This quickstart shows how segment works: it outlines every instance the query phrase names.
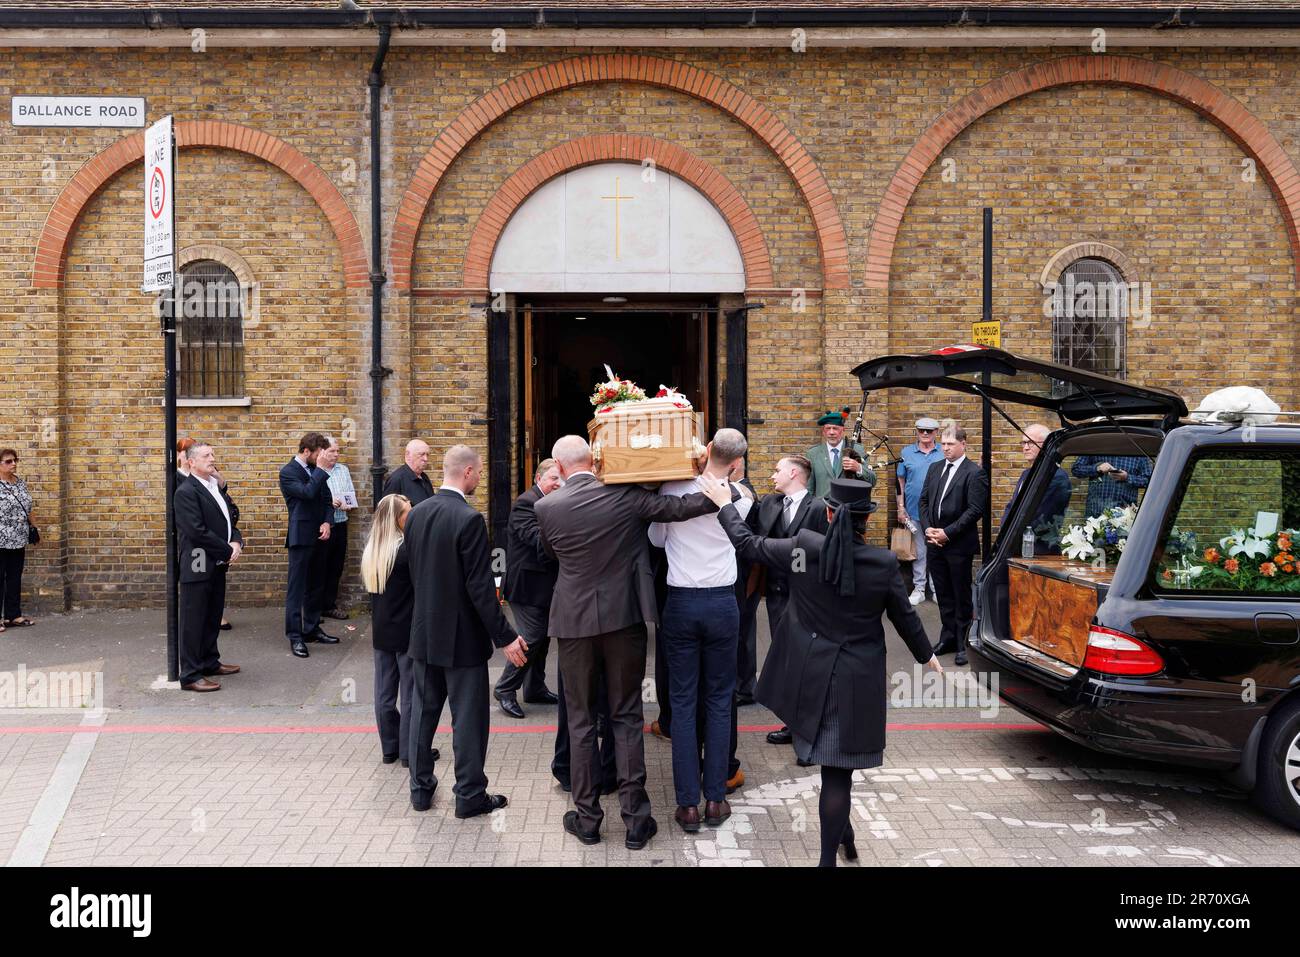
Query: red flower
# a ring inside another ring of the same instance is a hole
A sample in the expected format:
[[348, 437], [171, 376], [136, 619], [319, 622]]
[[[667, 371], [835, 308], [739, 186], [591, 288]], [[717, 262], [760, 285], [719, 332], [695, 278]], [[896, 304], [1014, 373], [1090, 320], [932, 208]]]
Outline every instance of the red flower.
[[655, 398], [667, 397], [667, 390], [661, 387], [656, 394]]
[[1224, 563], [1224, 569], [1231, 574], [1236, 574], [1239, 569], [1239, 563], [1237, 559], [1233, 558], [1229, 558]]
[[1283, 534], [1278, 537], [1277, 545], [1280, 550], [1289, 552], [1292, 547], [1292, 542], [1289, 536]]
[[1163, 571], [1161, 576], [1163, 580], [1168, 581], [1172, 580], [1173, 576], [1170, 570], [1167, 569]]
[[1260, 569], [1260, 573], [1266, 577], [1272, 577], [1276, 574], [1277, 568], [1273, 562], [1266, 562], [1261, 564]]
[[1221, 556], [1217, 549], [1212, 547], [1206, 549], [1203, 556], [1204, 560], [1212, 564], [1217, 564]]

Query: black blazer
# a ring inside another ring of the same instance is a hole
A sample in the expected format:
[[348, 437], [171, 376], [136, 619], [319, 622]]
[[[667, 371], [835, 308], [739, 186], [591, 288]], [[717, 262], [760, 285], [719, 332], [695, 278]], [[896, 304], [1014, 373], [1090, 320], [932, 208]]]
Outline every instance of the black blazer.
[[401, 494], [407, 497], [414, 506], [432, 497], [435, 493], [431, 480], [422, 471], [418, 476], [404, 463], [387, 476], [383, 488], [383, 494]]
[[919, 664], [929, 661], [933, 653], [921, 620], [909, 602], [896, 556], [888, 549], [860, 543], [854, 546], [855, 596], [851, 601], [839, 598], [837, 586], [821, 581], [819, 561], [824, 535], [805, 529], [792, 538], [773, 538], [754, 535], [734, 508], [723, 508], [719, 517], [737, 550], [773, 569], [790, 569], [795, 548], [802, 549], [806, 563], [802, 572], [789, 572], [790, 603], [773, 640], [756, 689], [756, 698], [802, 738], [815, 741], [828, 694], [838, 695], [841, 749], [850, 752], [872, 752], [884, 749], [887, 695], [885, 633], [880, 617], [886, 615]]
[[681, 496], [663, 496], [636, 484], [604, 484], [592, 474], [582, 474], [575, 477], [534, 505], [544, 549], [558, 561], [559, 571], [549, 619], [548, 635], [562, 638], [589, 637], [613, 632], [644, 622], [658, 622], [654, 577], [648, 550], [647, 530], [650, 523], [679, 521], [716, 511], [712, 502], [700, 492]]
[[931, 464], [923, 485], [920, 503], [920, 517], [923, 529], [933, 527], [942, 528], [949, 540], [943, 549], [954, 554], [974, 555], [980, 549], [979, 520], [983, 516], [988, 488], [988, 481], [983, 469], [970, 458], [966, 458], [953, 476], [948, 492], [936, 514], [936, 510], [942, 490], [943, 474], [947, 461], [939, 460]]
[[[233, 551], [226, 539], [226, 520], [215, 500], [199, 480], [193, 477], [177, 476], [180, 480], [173, 499], [180, 583], [208, 582], [218, 562], [228, 562]], [[237, 527], [238, 513], [228, 495], [222, 491], [231, 515], [231, 541], [242, 543], [242, 537]]]
[[559, 569], [558, 563], [543, 549], [535, 509], [536, 502], [543, 497], [540, 488], [534, 484], [514, 501], [510, 511], [508, 523], [507, 558], [504, 594], [509, 602], [542, 608], [550, 608]]
[[411, 577], [406, 544], [404, 540], [397, 551], [394, 563], [383, 592], [373, 594], [372, 632], [373, 647], [378, 651], [406, 653], [410, 643], [414, 598], [414, 591]]
[[[748, 523], [760, 535], [768, 537], [793, 537], [801, 528], [823, 533], [827, 531], [828, 525], [825, 514], [825, 500], [808, 493], [802, 498], [795, 512], [792, 525], [783, 533], [782, 520], [784, 493], [774, 492], [764, 496], [759, 502], [757, 523]], [[764, 594], [785, 594], [788, 590], [787, 580], [788, 569], [762, 567], [765, 578]]]
[[456, 491], [444, 490], [414, 507], [408, 515], [404, 538], [415, 595], [408, 655], [415, 660], [440, 667], [466, 667], [483, 664], [492, 656], [493, 646], [506, 647], [519, 636], [503, 614], [497, 597], [484, 518]]
[[329, 474], [326, 470], [312, 466], [308, 475], [296, 457], [281, 468], [279, 474], [279, 486], [288, 508], [288, 525], [285, 543], [286, 547], [314, 545], [319, 538], [321, 525], [332, 520], [332, 497], [327, 485]]

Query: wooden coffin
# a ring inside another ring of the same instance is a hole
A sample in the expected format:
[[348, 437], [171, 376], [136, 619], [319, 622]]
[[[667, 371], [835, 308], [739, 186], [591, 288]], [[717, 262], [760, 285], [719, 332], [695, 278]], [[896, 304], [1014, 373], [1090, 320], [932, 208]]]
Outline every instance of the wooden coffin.
[[1029, 559], [1009, 558], [1009, 594], [1011, 638], [1074, 666], [1082, 664], [1086, 653], [1089, 628], [1111, 579], [1111, 571], [1059, 556], [1042, 556]]
[[689, 479], [696, 475], [695, 460], [702, 451], [697, 414], [691, 409], [660, 408], [654, 409], [598, 413], [587, 425], [598, 473], [604, 482], [611, 484], [645, 483]]

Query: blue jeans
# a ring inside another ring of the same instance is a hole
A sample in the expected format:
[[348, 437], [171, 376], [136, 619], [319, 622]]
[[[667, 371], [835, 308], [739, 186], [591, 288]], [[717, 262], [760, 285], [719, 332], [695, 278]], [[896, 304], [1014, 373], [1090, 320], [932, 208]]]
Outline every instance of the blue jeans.
[[682, 588], [670, 586], [663, 612], [662, 632], [669, 673], [669, 694], [673, 713], [671, 745], [677, 806], [698, 806], [701, 792], [701, 766], [696, 729], [698, 700], [703, 696], [704, 733], [703, 790], [706, 801], [725, 800], [733, 702], [737, 677], [736, 664], [739, 624], [739, 614], [734, 587]]

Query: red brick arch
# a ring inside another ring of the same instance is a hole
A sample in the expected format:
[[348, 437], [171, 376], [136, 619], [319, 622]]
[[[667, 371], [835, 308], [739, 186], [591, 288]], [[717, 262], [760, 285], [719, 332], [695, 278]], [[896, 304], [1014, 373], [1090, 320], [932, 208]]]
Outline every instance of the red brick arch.
[[1298, 277], [1300, 281], [1300, 173], [1267, 127], [1238, 101], [1203, 79], [1168, 65], [1135, 57], [1103, 55], [1076, 55], [1033, 64], [989, 82], [960, 101], [934, 121], [910, 149], [886, 190], [872, 224], [865, 278], [868, 288], [888, 289], [893, 249], [907, 205], [929, 167], [960, 132], [984, 115], [1017, 98], [1052, 87], [1082, 82], [1124, 86], [1149, 91], [1189, 107], [1222, 129], [1256, 163], [1282, 210]]
[[[362, 236], [354, 217], [340, 193], [324, 173], [295, 147], [269, 134], [240, 125], [218, 121], [181, 121], [174, 126], [178, 148], [210, 147], [225, 148], [256, 156], [284, 171], [306, 189], [323, 211], [338, 241], [343, 260], [345, 284], [350, 288], [368, 287], [368, 266]], [[130, 165], [144, 159], [144, 135], [142, 131], [117, 141], [87, 162], [62, 191], [49, 213], [37, 243], [31, 284], [38, 289], [61, 287], [66, 256], [73, 230], [85, 206], [111, 178]]]
[[643, 83], [687, 93], [723, 110], [754, 132], [783, 163], [799, 189], [810, 210], [818, 240], [825, 289], [845, 289], [850, 285], [846, 234], [832, 194], [819, 166], [792, 131], [766, 107], [721, 77], [680, 61], [653, 56], [620, 54], [593, 54], [548, 64], [512, 78], [471, 103], [439, 134], [421, 161], [404, 196], [394, 224], [391, 250], [392, 280], [397, 288], [409, 290], [417, 235], [425, 212], [443, 177], [458, 155], [490, 125], [515, 108], [549, 93], [581, 85], [614, 81]]
[[770, 254], [758, 223], [748, 204], [732, 183], [707, 162], [682, 147], [652, 137], [623, 134], [600, 134], [574, 139], [537, 156], [513, 173], [487, 204], [472, 233], [465, 260], [464, 285], [470, 288], [488, 288], [493, 251], [511, 215], [531, 194], [554, 177], [583, 166], [610, 161], [642, 162], [651, 158], [657, 168], [673, 173], [703, 193], [715, 205], [734, 235], [743, 260], [747, 288], [774, 286]]

